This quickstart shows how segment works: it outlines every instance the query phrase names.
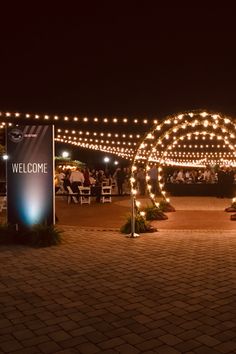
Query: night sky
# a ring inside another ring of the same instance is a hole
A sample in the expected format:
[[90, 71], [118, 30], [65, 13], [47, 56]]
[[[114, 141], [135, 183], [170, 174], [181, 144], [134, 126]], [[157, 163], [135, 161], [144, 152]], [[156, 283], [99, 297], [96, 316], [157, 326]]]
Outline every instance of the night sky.
[[23, 8], [21, 4], [2, 11], [0, 25], [1, 51], [0, 59], [1, 63], [0, 110], [39, 113], [96, 116], [161, 118], [168, 114], [195, 109], [205, 109], [236, 116], [235, 84], [236, 80], [236, 57], [235, 42], [236, 34], [233, 8], [229, 7], [209, 7], [197, 5], [179, 6], [150, 5], [144, 1], [142, 6], [132, 2], [122, 7], [110, 2], [96, 2], [98, 5], [91, 4], [73, 8], [70, 4], [63, 7], [41, 7]]

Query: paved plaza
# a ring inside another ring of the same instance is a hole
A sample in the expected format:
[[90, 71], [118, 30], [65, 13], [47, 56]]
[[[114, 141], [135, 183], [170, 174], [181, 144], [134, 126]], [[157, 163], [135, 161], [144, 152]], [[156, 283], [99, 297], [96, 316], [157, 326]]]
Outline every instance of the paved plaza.
[[[230, 213], [223, 212], [231, 203], [231, 199], [220, 199], [213, 197], [172, 197], [171, 202], [176, 209], [176, 213], [168, 213], [168, 220], [160, 221], [153, 224], [159, 229], [183, 229], [194, 230], [198, 229], [207, 230], [236, 230], [236, 222], [230, 221]], [[59, 219], [59, 225], [68, 225], [88, 227], [115, 228], [118, 230], [123, 225], [131, 211], [131, 206], [130, 197], [116, 197], [112, 196], [112, 203], [96, 203], [93, 199], [90, 205], [82, 205], [70, 203], [68, 206], [65, 198], [61, 197], [56, 197], [56, 212]], [[147, 197], [140, 200], [143, 207], [151, 203]]]
[[158, 353], [163, 354], [192, 353], [201, 354], [236, 353], [236, 243], [235, 231], [199, 230], [163, 230], [150, 234], [143, 234], [139, 239], [128, 239], [113, 229], [60, 226], [65, 230], [63, 243], [59, 246], [42, 249], [35, 249], [19, 246], [5, 246], [0, 249], [1, 274], [0, 291], [0, 352], [20, 354], [49, 353], [81, 353], [85, 354], [100, 353], [104, 354], [121, 353], [127, 354], [140, 353]]
[[[80, 353], [84, 354], [101, 353], [122, 353], [126, 354], [141, 353], [158, 353], [163, 354], [189, 353], [209, 354], [236, 353], [236, 223], [229, 220], [231, 215], [222, 211], [231, 201], [213, 198], [174, 198], [173, 203], [178, 211], [168, 214], [168, 220], [153, 222], [159, 232], [144, 234], [139, 239], [130, 239], [119, 233], [119, 229], [130, 211], [130, 198], [114, 198], [112, 204], [68, 205], [63, 198], [57, 198], [56, 208], [59, 219], [58, 227], [64, 230], [63, 242], [60, 246], [42, 249], [35, 249], [19, 246], [1, 246], [0, 251], [1, 270], [0, 275], [0, 353], [30, 354], [37, 353]], [[144, 204], [149, 202], [144, 199]]]

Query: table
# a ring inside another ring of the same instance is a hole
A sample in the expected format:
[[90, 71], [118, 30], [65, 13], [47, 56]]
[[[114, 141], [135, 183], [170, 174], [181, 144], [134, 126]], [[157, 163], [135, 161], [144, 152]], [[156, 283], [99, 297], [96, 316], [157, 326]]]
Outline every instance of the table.
[[[181, 183], [183, 184], [176, 184], [168, 183], [166, 184], [165, 185], [165, 190], [171, 194], [169, 195], [176, 196], [217, 196], [218, 194], [219, 188], [218, 184], [211, 184], [201, 183], [191, 184], [187, 184]], [[233, 194], [232, 196], [236, 194], [236, 185], [233, 185]]]

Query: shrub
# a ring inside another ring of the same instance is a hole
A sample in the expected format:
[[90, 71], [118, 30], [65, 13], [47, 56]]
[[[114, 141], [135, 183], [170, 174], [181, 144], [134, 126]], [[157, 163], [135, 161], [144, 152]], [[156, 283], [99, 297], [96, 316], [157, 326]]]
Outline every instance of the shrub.
[[6, 225], [0, 225], [0, 244], [21, 244], [28, 245], [34, 247], [47, 247], [57, 245], [61, 242], [61, 235], [62, 231], [58, 230], [54, 225], [35, 225], [30, 228], [23, 228], [17, 232], [14, 227], [15, 226], [4, 224]]
[[232, 201], [232, 203], [230, 207], [225, 208], [225, 211], [228, 212], [235, 212], [236, 210], [236, 202], [234, 201]]
[[16, 233], [16, 232], [13, 226], [6, 224], [0, 224], [0, 245], [3, 244], [10, 244], [15, 243]]
[[27, 237], [27, 244], [34, 247], [47, 247], [60, 244], [61, 242], [61, 235], [62, 231], [57, 229], [54, 225], [48, 225], [50, 226], [38, 224], [40, 225], [35, 225], [26, 233]]
[[161, 210], [155, 206], [148, 206], [147, 208], [146, 206], [145, 210], [146, 220], [164, 220], [168, 219], [167, 215], [164, 214], [162, 210]]
[[160, 201], [159, 205], [159, 209], [163, 212], [174, 212], [175, 210], [175, 209], [170, 203], [163, 199], [163, 200]]
[[[147, 223], [146, 219], [142, 216], [138, 214], [135, 218], [135, 232], [138, 233], [153, 232], [157, 231], [156, 229], [152, 227], [149, 223]], [[125, 234], [130, 234], [131, 232], [131, 216], [129, 216], [125, 224], [121, 227], [120, 231]]]

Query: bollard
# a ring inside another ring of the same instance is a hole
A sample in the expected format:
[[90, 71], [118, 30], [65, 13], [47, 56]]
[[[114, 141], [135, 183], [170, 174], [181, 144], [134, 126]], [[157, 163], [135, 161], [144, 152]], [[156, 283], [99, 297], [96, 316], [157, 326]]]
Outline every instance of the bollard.
[[135, 197], [133, 193], [131, 191], [131, 233], [126, 237], [132, 238], [136, 238], [140, 236], [139, 234], [135, 233], [135, 215], [136, 217], [135, 208]]

